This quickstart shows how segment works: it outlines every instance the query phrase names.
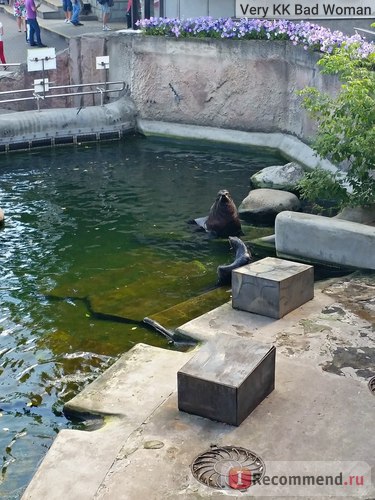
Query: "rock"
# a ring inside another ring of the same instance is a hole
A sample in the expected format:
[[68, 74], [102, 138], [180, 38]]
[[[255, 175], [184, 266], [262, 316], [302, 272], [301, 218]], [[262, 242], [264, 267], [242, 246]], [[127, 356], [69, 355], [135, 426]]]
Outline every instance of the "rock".
[[270, 189], [257, 189], [250, 192], [248, 196], [244, 199], [239, 207], [238, 212], [241, 218], [249, 222], [265, 224], [273, 223], [277, 214], [285, 210], [292, 211], [298, 211], [300, 207], [300, 202], [296, 195], [285, 191]]
[[268, 188], [289, 191], [296, 191], [297, 183], [301, 180], [305, 173], [303, 167], [297, 163], [293, 162], [279, 166], [273, 166], [267, 167], [254, 174], [250, 179], [251, 185], [255, 188]]
[[360, 223], [367, 225], [375, 226], [375, 204], [367, 207], [345, 207], [340, 213], [335, 216], [335, 218]]
[[156, 440], [152, 440], [150, 441], [146, 441], [144, 444], [144, 449], [159, 449], [163, 447], [164, 447], [164, 443], [161, 441]]
[[1, 227], [4, 223], [4, 213], [2, 209], [0, 207], [0, 225]]

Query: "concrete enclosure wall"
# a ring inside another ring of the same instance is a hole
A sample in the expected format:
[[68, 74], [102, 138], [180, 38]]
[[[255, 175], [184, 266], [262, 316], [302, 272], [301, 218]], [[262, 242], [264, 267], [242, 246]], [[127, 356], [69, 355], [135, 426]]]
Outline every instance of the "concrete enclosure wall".
[[[248, 131], [290, 133], [302, 139], [309, 138], [313, 132], [312, 124], [300, 104], [302, 99], [295, 92], [309, 85], [328, 92], [338, 88], [339, 83], [336, 78], [322, 75], [315, 64], [320, 56], [284, 41], [252, 41], [173, 39], [122, 33], [114, 33], [106, 38], [104, 46], [102, 38], [96, 34], [72, 39], [70, 45], [73, 84], [77, 78], [88, 82], [93, 76], [94, 56], [108, 54], [110, 58], [109, 80], [125, 80], [136, 107], [139, 117], [145, 119]], [[83, 47], [89, 48], [93, 58], [78, 58]], [[73, 62], [79, 60], [83, 61], [79, 73], [75, 71]]]
[[[125, 81], [125, 89], [123, 93], [110, 94], [111, 102], [125, 94], [132, 98], [138, 118], [145, 120], [214, 127], [251, 132], [275, 133], [280, 132], [293, 135], [306, 142], [310, 139], [314, 132], [313, 124], [301, 106], [301, 99], [295, 92], [307, 86], [313, 86], [323, 91], [333, 92], [339, 88], [338, 79], [320, 73], [316, 64], [320, 55], [303, 49], [285, 41], [251, 41], [179, 39], [116, 32], [88, 34], [70, 39], [69, 51], [58, 56], [58, 71], [48, 75], [50, 80], [60, 84], [85, 84], [105, 81], [105, 70], [96, 70], [96, 56], [109, 55], [110, 67], [106, 81]], [[100, 96], [90, 96], [43, 101], [40, 108], [92, 106], [100, 104]], [[1, 79], [1, 90], [32, 87], [29, 74], [25, 70], [14, 79], [15, 75]], [[23, 109], [35, 109], [35, 102], [28, 102]], [[9, 105], [9, 109], [22, 110], [18, 105]]]

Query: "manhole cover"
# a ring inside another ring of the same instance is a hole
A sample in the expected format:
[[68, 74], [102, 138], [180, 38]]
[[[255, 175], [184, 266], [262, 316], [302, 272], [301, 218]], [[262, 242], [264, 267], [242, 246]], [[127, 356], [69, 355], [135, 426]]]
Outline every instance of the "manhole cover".
[[373, 395], [375, 395], [375, 376], [371, 378], [368, 383], [368, 386]]
[[[228, 446], [220, 447], [212, 446], [211, 449], [197, 456], [191, 465], [192, 475], [200, 482], [207, 486], [218, 489], [234, 488], [239, 489], [246, 489], [252, 484], [260, 480], [265, 475], [265, 465], [262, 459], [256, 453], [240, 447]], [[240, 487], [243, 483], [243, 488]]]

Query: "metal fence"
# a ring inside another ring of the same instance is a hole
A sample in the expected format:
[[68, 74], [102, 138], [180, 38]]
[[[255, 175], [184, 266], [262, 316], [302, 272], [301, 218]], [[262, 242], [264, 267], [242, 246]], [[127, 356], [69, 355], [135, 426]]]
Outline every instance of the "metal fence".
[[[40, 102], [44, 100], [60, 97], [73, 97], [87, 95], [100, 95], [100, 105], [103, 106], [105, 98], [109, 93], [122, 92], [125, 88], [125, 81], [103, 82], [99, 82], [84, 84], [77, 84], [54, 86], [42, 79], [32, 88], [0, 92], [0, 104], [35, 100], [39, 112], [40, 110]], [[22, 93], [22, 96], [2, 99], [4, 97], [18, 95]], [[65, 91], [61, 93], [51, 93], [54, 91], [60, 91], [64, 89]], [[89, 90], [83, 90], [87, 88]], [[79, 91], [74, 91], [76, 89]]]

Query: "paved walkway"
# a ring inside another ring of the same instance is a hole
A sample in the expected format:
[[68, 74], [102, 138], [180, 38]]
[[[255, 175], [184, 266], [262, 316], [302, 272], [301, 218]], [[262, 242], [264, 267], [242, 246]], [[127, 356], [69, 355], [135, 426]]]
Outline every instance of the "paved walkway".
[[[41, 36], [43, 43], [51, 47], [55, 47], [57, 52], [66, 49], [68, 46], [70, 38], [87, 33], [102, 32], [102, 24], [100, 20], [93, 20], [85, 21], [84, 16], [81, 19], [83, 26], [75, 26], [64, 23], [63, 18], [59, 19], [45, 19], [39, 18], [38, 21], [42, 31]], [[30, 45], [26, 44], [25, 33], [19, 33], [15, 18], [12, 13], [12, 9], [8, 6], [0, 5], [0, 21], [3, 25], [4, 29], [4, 50], [6, 59], [8, 63], [21, 63], [26, 62], [27, 51]], [[109, 23], [111, 28], [115, 30], [125, 29], [125, 19], [123, 23]], [[0, 65], [0, 73], [2, 68]]]

